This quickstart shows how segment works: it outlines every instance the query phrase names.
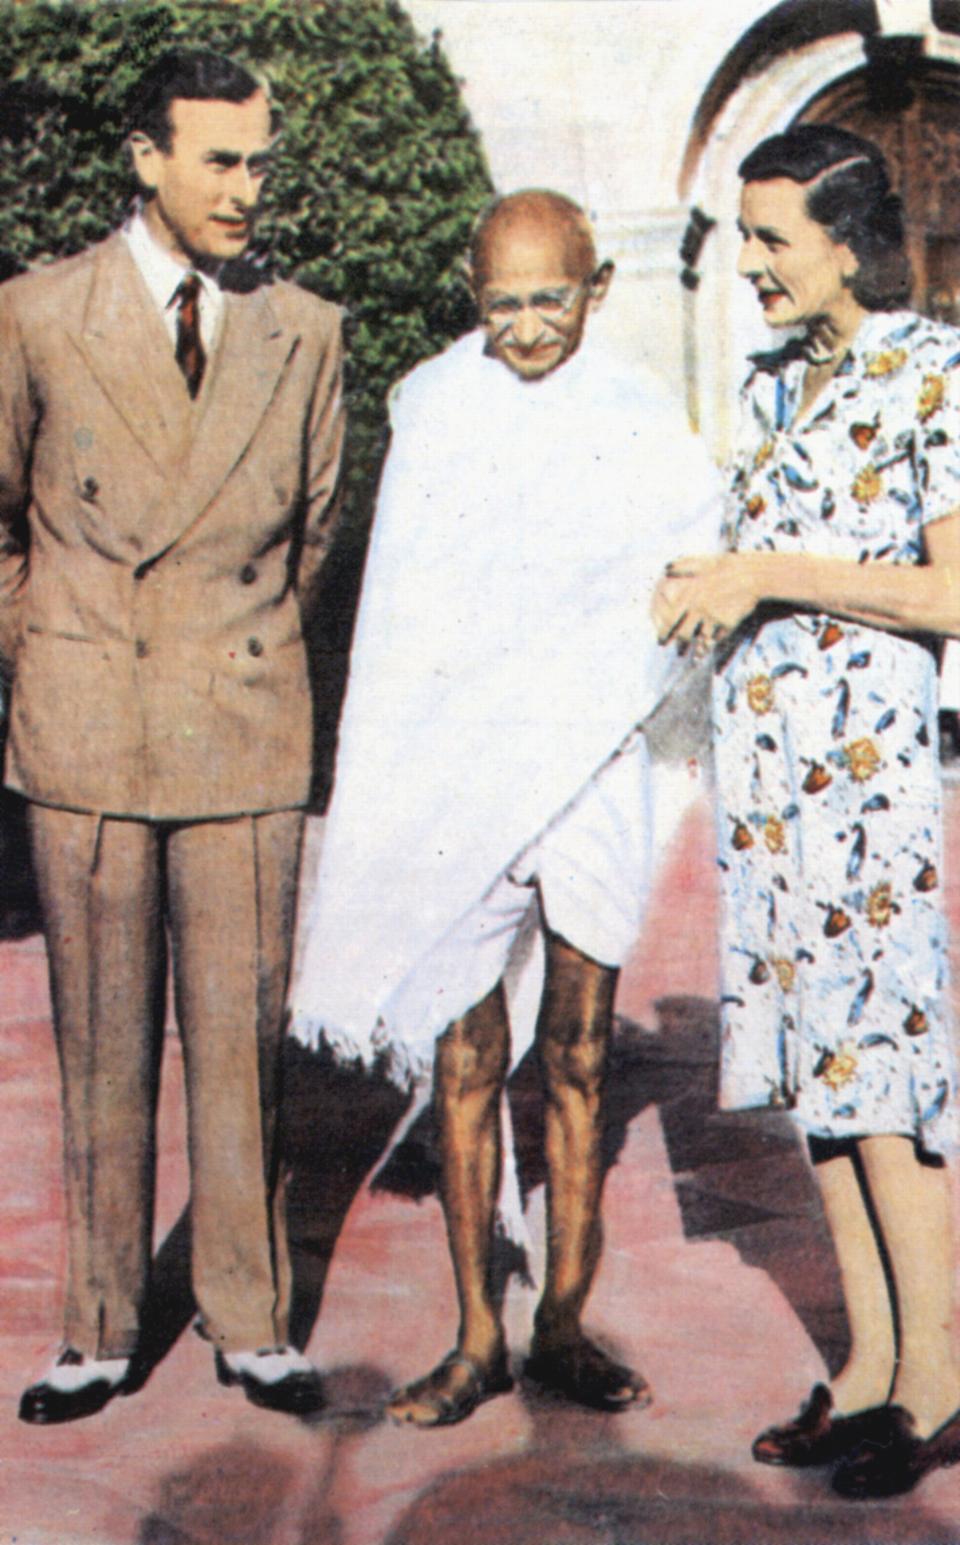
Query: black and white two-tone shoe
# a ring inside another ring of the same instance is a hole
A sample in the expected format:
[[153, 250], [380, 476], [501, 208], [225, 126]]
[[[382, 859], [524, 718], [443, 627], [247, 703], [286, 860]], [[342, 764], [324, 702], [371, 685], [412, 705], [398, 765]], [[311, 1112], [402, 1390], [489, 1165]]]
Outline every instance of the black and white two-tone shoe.
[[98, 1360], [87, 1357], [68, 1346], [58, 1356], [37, 1382], [28, 1387], [21, 1396], [18, 1413], [20, 1421], [36, 1425], [48, 1425], [76, 1420], [99, 1412], [118, 1394], [124, 1393], [129, 1367], [129, 1359], [112, 1359]]
[[290, 1346], [246, 1352], [215, 1352], [215, 1367], [218, 1381], [225, 1386], [240, 1385], [249, 1401], [263, 1408], [297, 1416], [312, 1415], [324, 1405], [324, 1393], [319, 1373], [303, 1354]]

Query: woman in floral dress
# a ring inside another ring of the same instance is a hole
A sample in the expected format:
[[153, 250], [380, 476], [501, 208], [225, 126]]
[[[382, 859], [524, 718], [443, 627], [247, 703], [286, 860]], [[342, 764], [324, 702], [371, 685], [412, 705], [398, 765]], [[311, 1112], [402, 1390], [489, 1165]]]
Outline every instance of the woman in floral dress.
[[942, 885], [941, 791], [937, 753], [937, 639], [960, 631], [960, 332], [903, 309], [909, 286], [900, 211], [877, 147], [837, 128], [808, 125], [764, 141], [742, 164], [740, 274], [751, 282], [770, 326], [803, 330], [776, 352], [757, 358], [742, 395], [742, 425], [732, 470], [727, 554], [673, 562], [661, 584], [654, 612], [661, 637], [699, 650], [718, 645], [714, 700], [723, 912], [722, 1105], [786, 1107], [805, 1131], [837, 1252], [851, 1332], [851, 1355], [830, 1386], [817, 1385], [796, 1419], [761, 1433], [752, 1450], [759, 1461], [792, 1465], [839, 1461], [832, 1485], [847, 1496], [869, 1496], [908, 1489], [928, 1470], [960, 1460], [960, 1370], [951, 1339], [954, 1300], [951, 1204], [944, 1156], [953, 1146], [955, 1117]]

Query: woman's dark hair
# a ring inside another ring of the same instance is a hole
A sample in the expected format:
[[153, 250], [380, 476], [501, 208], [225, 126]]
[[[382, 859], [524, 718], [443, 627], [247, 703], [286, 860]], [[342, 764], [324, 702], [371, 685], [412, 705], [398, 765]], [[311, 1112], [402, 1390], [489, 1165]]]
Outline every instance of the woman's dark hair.
[[909, 304], [911, 277], [906, 251], [901, 200], [892, 190], [885, 157], [875, 144], [843, 128], [827, 125], [799, 125], [763, 141], [742, 161], [738, 172], [745, 183], [787, 178], [807, 188], [806, 207], [809, 217], [826, 228], [833, 242], [847, 245], [858, 259], [858, 270], [849, 285], [856, 301], [868, 311], [890, 310]]

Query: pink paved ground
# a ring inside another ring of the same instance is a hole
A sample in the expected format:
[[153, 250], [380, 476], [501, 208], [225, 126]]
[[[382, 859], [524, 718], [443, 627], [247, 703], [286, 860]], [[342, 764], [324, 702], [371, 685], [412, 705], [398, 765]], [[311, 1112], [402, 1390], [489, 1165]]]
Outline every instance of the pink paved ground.
[[[658, 1394], [652, 1409], [611, 1418], [578, 1411], [519, 1387], [459, 1427], [429, 1434], [391, 1427], [380, 1416], [381, 1398], [395, 1382], [424, 1370], [452, 1341], [453, 1299], [438, 1202], [358, 1189], [337, 1240], [309, 1350], [327, 1372], [330, 1410], [311, 1426], [258, 1411], [214, 1382], [209, 1351], [188, 1328], [177, 1337], [139, 1395], [115, 1401], [100, 1417], [67, 1427], [31, 1430], [15, 1420], [18, 1392], [56, 1343], [62, 1254], [58, 1098], [42, 946], [37, 938], [1, 946], [0, 1184], [5, 1195], [0, 1304], [0, 1545], [599, 1545], [762, 1545], [766, 1542], [930, 1545], [960, 1542], [960, 1471], [936, 1474], [913, 1499], [857, 1507], [832, 1499], [822, 1475], [770, 1471], [750, 1462], [748, 1441], [766, 1420], [789, 1413], [823, 1369], [819, 1350], [842, 1338], [833, 1270], [806, 1179], [780, 1127], [743, 1147], [744, 1127], [685, 1097], [687, 1080], [707, 1090], [711, 1074], [696, 1035], [715, 993], [714, 898], [708, 817], [695, 809], [666, 857], [651, 922], [625, 975], [619, 1009], [639, 1024], [621, 1082], [651, 1094], [628, 1105], [622, 1147], [606, 1184], [606, 1251], [588, 1315], [591, 1326], [645, 1372]], [[179, 1043], [169, 1036], [162, 1103], [158, 1241], [167, 1240], [187, 1197]], [[315, 1135], [317, 1217], [302, 1217], [301, 1264], [320, 1260], [318, 1239], [335, 1231], [349, 1141]], [[960, 938], [960, 789], [953, 788], [949, 816], [954, 938]], [[514, 1348], [523, 1350], [533, 1296], [513, 1280], [506, 1307]], [[533, 1236], [542, 1237], [541, 1186], [529, 1203]], [[173, 1297], [167, 1303], [171, 1337], [187, 1315]], [[163, 1257], [176, 1279], [176, 1231]]]

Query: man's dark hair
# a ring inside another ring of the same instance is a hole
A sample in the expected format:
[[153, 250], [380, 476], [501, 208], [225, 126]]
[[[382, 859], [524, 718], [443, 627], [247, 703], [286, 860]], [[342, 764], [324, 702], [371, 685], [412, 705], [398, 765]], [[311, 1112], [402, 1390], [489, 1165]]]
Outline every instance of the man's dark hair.
[[243, 103], [262, 88], [261, 83], [245, 68], [225, 56], [209, 51], [175, 47], [161, 55], [143, 73], [131, 92], [127, 109], [127, 133], [139, 132], [148, 136], [161, 151], [167, 154], [171, 150], [173, 131], [169, 109], [174, 99]]
[[909, 304], [911, 277], [906, 250], [901, 200], [892, 190], [885, 156], [875, 144], [849, 131], [829, 124], [800, 125], [764, 140], [742, 161], [738, 172], [745, 183], [787, 178], [807, 188], [806, 210], [810, 218], [825, 227], [834, 242], [847, 245], [858, 259], [858, 270], [849, 283], [855, 300], [868, 311], [892, 310]]

